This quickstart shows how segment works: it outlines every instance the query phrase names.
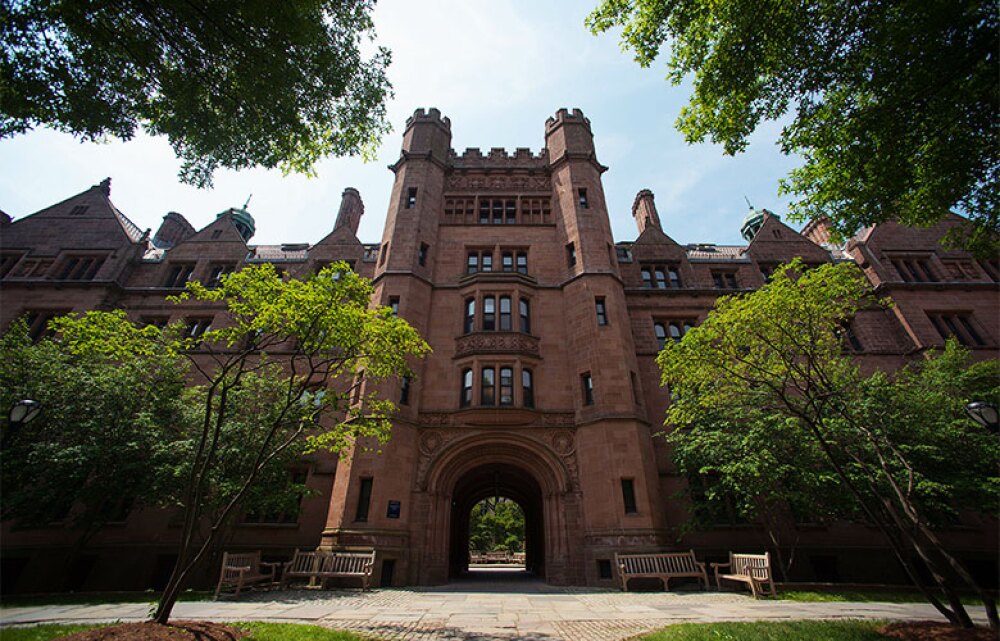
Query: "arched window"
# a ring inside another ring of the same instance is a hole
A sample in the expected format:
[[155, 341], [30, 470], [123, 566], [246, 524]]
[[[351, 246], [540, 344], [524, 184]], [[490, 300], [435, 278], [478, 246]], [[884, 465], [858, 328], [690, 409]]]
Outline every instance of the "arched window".
[[512, 304], [510, 296], [500, 296], [499, 301], [499, 331], [512, 331]]
[[462, 371], [462, 386], [460, 398], [460, 407], [467, 407], [471, 405], [473, 392], [473, 370], [467, 368]]
[[677, 323], [670, 323], [669, 328], [670, 335], [671, 339], [675, 342], [679, 342], [683, 336], [683, 332], [680, 325]]
[[473, 332], [475, 329], [475, 298], [468, 298], [465, 302], [464, 333], [467, 334]]
[[655, 323], [654, 328], [656, 339], [658, 344], [658, 348], [661, 350], [665, 347], [666, 331], [665, 327], [663, 323]]
[[533, 378], [532, 369], [522, 369], [522, 392], [523, 406], [529, 408], [534, 408]]
[[499, 404], [502, 406], [509, 406], [514, 404], [514, 394], [513, 367], [501, 367], [499, 371], [500, 379], [500, 385]]
[[482, 331], [494, 331], [496, 328], [495, 296], [485, 296], [483, 299], [483, 312]]
[[496, 401], [495, 394], [495, 368], [491, 367], [482, 367], [481, 390], [481, 406], [494, 406]]

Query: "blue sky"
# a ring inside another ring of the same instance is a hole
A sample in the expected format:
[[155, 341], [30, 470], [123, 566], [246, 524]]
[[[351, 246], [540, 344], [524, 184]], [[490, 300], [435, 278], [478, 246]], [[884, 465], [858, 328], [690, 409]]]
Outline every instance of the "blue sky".
[[788, 200], [777, 196], [778, 181], [797, 161], [782, 155], [774, 144], [779, 128], [771, 123], [758, 129], [747, 152], [729, 158], [714, 144], [687, 145], [673, 126], [680, 108], [687, 102], [689, 87], [670, 85], [663, 63], [642, 70], [620, 46], [616, 34], [591, 35], [582, 22], [598, 0], [563, 0], [559, 2], [438, 0], [379, 0], [374, 14], [379, 44], [392, 49], [393, 63], [388, 72], [396, 94], [387, 107], [393, 131], [384, 138], [375, 161], [367, 163], [358, 158], [330, 159], [320, 164], [315, 178], [270, 171], [217, 172], [213, 190], [199, 190], [177, 182], [178, 163], [166, 141], [142, 135], [127, 143], [82, 144], [68, 136], [43, 129], [0, 142], [0, 209], [18, 219], [81, 191], [110, 175], [113, 202], [140, 227], [156, 229], [166, 211], [180, 211], [197, 229], [211, 222], [219, 211], [243, 204], [252, 193], [249, 209], [258, 223], [254, 243], [316, 242], [331, 229], [344, 187], [359, 188], [367, 209], [358, 235], [363, 242], [380, 241], [394, 176], [386, 167], [398, 158], [404, 122], [416, 108], [438, 107], [452, 121], [453, 147], [460, 153], [467, 147], [539, 150], [544, 144], [544, 121], [560, 107], [581, 108], [592, 122], [598, 160], [611, 168], [603, 179], [615, 240], [633, 240], [637, 234], [630, 210], [634, 195], [642, 188], [653, 190], [664, 230], [679, 242], [740, 243], [739, 225], [746, 211], [745, 195], [756, 205], [783, 215]]

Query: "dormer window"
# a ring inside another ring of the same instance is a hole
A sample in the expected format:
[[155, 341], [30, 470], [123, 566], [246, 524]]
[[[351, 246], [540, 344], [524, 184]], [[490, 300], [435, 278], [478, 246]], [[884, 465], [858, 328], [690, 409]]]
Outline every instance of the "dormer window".
[[191, 277], [195, 268], [195, 264], [176, 264], [171, 266], [164, 287], [171, 288], [183, 288]]

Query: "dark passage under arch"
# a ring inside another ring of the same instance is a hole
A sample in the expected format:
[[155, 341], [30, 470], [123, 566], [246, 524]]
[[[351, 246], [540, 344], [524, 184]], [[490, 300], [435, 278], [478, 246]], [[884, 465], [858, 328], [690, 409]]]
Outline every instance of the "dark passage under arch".
[[471, 509], [480, 501], [489, 497], [499, 496], [509, 498], [520, 505], [525, 515], [525, 564], [527, 572], [538, 578], [544, 578], [544, 558], [543, 505], [541, 487], [529, 472], [515, 465], [497, 463], [478, 466], [468, 471], [457, 481], [452, 496], [449, 554], [449, 576], [454, 579], [468, 573], [469, 527], [469, 517]]

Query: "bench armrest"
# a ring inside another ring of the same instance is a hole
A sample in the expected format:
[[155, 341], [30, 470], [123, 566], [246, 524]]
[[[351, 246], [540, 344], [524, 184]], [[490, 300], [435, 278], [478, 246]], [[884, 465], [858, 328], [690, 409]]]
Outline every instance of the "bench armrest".
[[699, 568], [700, 568], [702, 572], [706, 571], [706, 566], [705, 562], [693, 561], [694, 565]]
[[731, 567], [731, 563], [717, 563], [713, 562], [712, 564], [711, 562], [711, 567], [716, 570], [720, 568], [727, 567]]

